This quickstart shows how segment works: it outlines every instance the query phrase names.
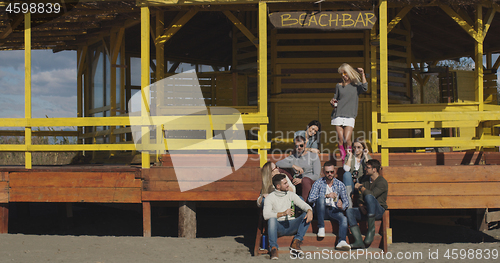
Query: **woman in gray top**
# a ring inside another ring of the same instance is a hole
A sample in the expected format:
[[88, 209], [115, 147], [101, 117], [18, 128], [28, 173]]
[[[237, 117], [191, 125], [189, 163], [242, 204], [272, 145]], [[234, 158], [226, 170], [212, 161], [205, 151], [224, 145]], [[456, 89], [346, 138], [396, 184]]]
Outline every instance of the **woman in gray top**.
[[299, 136], [305, 137], [306, 141], [305, 151], [309, 151], [318, 154], [320, 153], [319, 147], [321, 128], [321, 124], [318, 120], [313, 120], [307, 125], [306, 130], [303, 130], [295, 132], [294, 137], [295, 138]]
[[356, 72], [349, 64], [345, 63], [339, 67], [338, 71], [342, 77], [342, 83], [338, 83], [336, 86], [336, 91], [334, 96], [330, 102], [334, 109], [332, 113], [332, 120], [331, 124], [336, 126], [339, 142], [339, 147], [342, 156], [342, 160], [344, 160], [346, 155], [345, 144], [350, 150], [352, 142], [351, 138], [358, 110], [359, 94], [366, 92], [368, 88], [366, 77], [362, 68], [358, 68]]

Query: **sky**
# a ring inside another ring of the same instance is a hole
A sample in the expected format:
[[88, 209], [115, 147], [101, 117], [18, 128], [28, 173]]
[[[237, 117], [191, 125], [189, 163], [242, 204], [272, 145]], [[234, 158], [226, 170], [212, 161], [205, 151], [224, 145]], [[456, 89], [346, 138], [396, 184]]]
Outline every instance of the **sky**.
[[[54, 53], [50, 50], [32, 50], [32, 118], [76, 117], [76, 92], [77, 86], [76, 59], [76, 51], [65, 51]], [[0, 51], [0, 91], [2, 95], [0, 97], [0, 118], [24, 118], [24, 51]]]

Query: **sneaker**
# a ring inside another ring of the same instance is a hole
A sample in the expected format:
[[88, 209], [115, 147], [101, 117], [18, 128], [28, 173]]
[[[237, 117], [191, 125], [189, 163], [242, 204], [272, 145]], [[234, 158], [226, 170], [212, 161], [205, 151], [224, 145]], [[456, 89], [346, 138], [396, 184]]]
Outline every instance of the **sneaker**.
[[343, 241], [341, 241], [337, 244], [336, 249], [339, 250], [347, 251], [351, 249], [350, 245], [348, 244], [346, 243], [348, 242], [341, 240]]
[[319, 228], [318, 231], [317, 236], [320, 237], [325, 237], [325, 228], [323, 227]]
[[290, 246], [290, 250], [292, 250], [294, 252], [302, 252], [302, 250], [300, 246], [302, 243], [303, 242], [297, 239], [293, 239], [293, 240]]
[[276, 247], [272, 247], [270, 254], [270, 259], [273, 260], [277, 260], [279, 258], [278, 253], [278, 249]]

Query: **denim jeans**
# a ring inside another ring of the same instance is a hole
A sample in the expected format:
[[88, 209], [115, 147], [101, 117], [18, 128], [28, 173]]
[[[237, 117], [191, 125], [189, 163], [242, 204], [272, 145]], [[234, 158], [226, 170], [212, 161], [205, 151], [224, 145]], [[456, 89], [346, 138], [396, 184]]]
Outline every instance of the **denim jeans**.
[[346, 237], [348, 225], [347, 224], [347, 220], [342, 211], [342, 210], [336, 207], [326, 206], [325, 200], [325, 196], [321, 196], [316, 200], [315, 207], [318, 223], [318, 228], [325, 227], [324, 220], [327, 219], [333, 219], [337, 221], [339, 225], [339, 241], [346, 241]]
[[345, 185], [346, 186], [351, 186], [353, 190], [354, 189], [354, 185], [352, 177], [352, 173], [349, 171], [345, 171], [343, 175], [343, 182]]
[[378, 220], [382, 218], [383, 214], [386, 210], [381, 206], [373, 195], [367, 195], [364, 197], [365, 205], [365, 206], [367, 210], [367, 215], [362, 214], [359, 209], [360, 208], [349, 208], [346, 213], [349, 226], [355, 226], [357, 225], [357, 221], [365, 220], [370, 216], [374, 216]]
[[267, 227], [269, 239], [269, 244], [271, 248], [274, 247], [278, 248], [277, 240], [278, 236], [290, 236], [295, 234], [295, 239], [302, 241], [304, 236], [306, 233], [310, 223], [306, 223], [305, 217], [307, 213], [303, 213], [303, 214], [296, 218], [292, 220], [278, 221], [277, 218], [269, 218]]

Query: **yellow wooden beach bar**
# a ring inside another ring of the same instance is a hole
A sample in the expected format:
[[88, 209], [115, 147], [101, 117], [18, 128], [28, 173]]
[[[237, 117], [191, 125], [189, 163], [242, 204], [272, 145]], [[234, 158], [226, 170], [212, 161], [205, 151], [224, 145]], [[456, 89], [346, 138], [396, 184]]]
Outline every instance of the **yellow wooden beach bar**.
[[[23, 11], [23, 1], [15, 8], [10, 1], [0, 1], [0, 51], [25, 50], [25, 118], [0, 118], [0, 136], [24, 137], [23, 144], [0, 144], [0, 152], [24, 152], [25, 166], [0, 166], [0, 233], [8, 233], [9, 204], [19, 202], [49, 202], [70, 204], [81, 202], [142, 204], [144, 236], [151, 236], [151, 205], [167, 201], [179, 206], [179, 236], [196, 237], [196, 204], [202, 202], [229, 201], [253, 201], [259, 196], [261, 186], [260, 167], [269, 160], [275, 162], [285, 157], [292, 144], [293, 132], [304, 129], [311, 119], [322, 122], [320, 154], [322, 163], [336, 157], [338, 144], [334, 126], [330, 125], [331, 106], [329, 102], [340, 79], [337, 69], [343, 62], [366, 69], [369, 91], [360, 97], [354, 137], [366, 138], [375, 158], [381, 160], [389, 186], [388, 209], [478, 209], [481, 227], [500, 218], [488, 209], [500, 208], [499, 136], [500, 112], [497, 94], [497, 74], [500, 63], [500, 0], [267, 0], [85, 0], [39, 1], [44, 8], [58, 4], [60, 12]], [[69, 118], [32, 118], [31, 51], [49, 48], [55, 52], [70, 50], [77, 56], [76, 116]], [[32, 155], [38, 152], [78, 152], [78, 162], [67, 166], [34, 165]], [[76, 138], [76, 144], [33, 144], [36, 136], [66, 136]], [[464, 57], [473, 60], [475, 67], [468, 71], [447, 68], [438, 63], [444, 60], [456, 61]], [[425, 101], [427, 82], [436, 76], [439, 80], [439, 97], [436, 104]], [[57, 131], [54, 127], [74, 127], [73, 131]]]

